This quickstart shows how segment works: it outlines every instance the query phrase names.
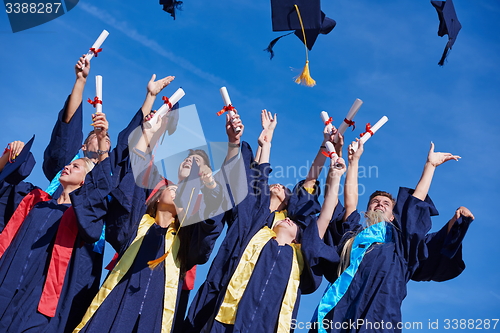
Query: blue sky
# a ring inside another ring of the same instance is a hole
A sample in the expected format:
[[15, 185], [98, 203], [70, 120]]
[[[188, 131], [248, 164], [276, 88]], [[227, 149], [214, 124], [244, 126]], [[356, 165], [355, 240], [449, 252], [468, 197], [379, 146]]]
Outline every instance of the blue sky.
[[[284, 38], [275, 47], [276, 57], [271, 61], [263, 48], [280, 33], [272, 33], [269, 1], [186, 1], [175, 22], [155, 1], [82, 1], [70, 12], [53, 21], [26, 31], [12, 34], [6, 14], [0, 14], [1, 61], [0, 90], [3, 129], [0, 133], [2, 145], [17, 139], [26, 141], [36, 133], [33, 151], [38, 163], [28, 180], [42, 187], [48, 186], [40, 167], [53, 124], [74, 82], [73, 67], [79, 56], [89, 48], [104, 28], [110, 32], [99, 57], [92, 60], [91, 75], [103, 75], [104, 112], [108, 115], [112, 139], [125, 126], [143, 102], [147, 82], [153, 72], [160, 76], [175, 75], [176, 79], [164, 92], [169, 96], [180, 86], [187, 92], [182, 105], [195, 104], [207, 141], [225, 142], [224, 120], [214, 114], [223, 106], [218, 88], [225, 85], [246, 126], [244, 138], [255, 147], [260, 128], [260, 110], [264, 108], [278, 113], [279, 121], [272, 147], [271, 162], [275, 169], [274, 183], [294, 184], [312, 161], [321, 142], [320, 111], [327, 110], [338, 125], [357, 97], [365, 101], [356, 118], [359, 127], [346, 135], [349, 141], [361, 132], [367, 122], [374, 123], [385, 114], [390, 120], [367, 144], [361, 163], [367, 172], [360, 182], [367, 191], [360, 199], [360, 208], [365, 206], [369, 193], [381, 188], [396, 194], [399, 186], [414, 187], [418, 180], [432, 139], [438, 151], [448, 151], [463, 157], [459, 162], [448, 162], [437, 169], [430, 194], [441, 215], [434, 219], [434, 231], [446, 223], [459, 205], [467, 206], [476, 217], [462, 246], [467, 268], [457, 279], [442, 283], [408, 283], [408, 297], [403, 301], [403, 321], [424, 322], [440, 320], [439, 332], [444, 330], [444, 319], [494, 319], [500, 314], [499, 226], [495, 211], [499, 201], [500, 83], [500, 2], [454, 0], [462, 29], [444, 67], [437, 65], [447, 40], [437, 36], [438, 22], [436, 13], [429, 1], [389, 0], [323, 1], [322, 10], [337, 22], [337, 27], [328, 35], [319, 37], [309, 55], [311, 74], [318, 84], [312, 88], [297, 85], [292, 80], [304, 65], [304, 48], [295, 36]], [[324, 288], [302, 299], [298, 320], [309, 320]], [[92, 107], [84, 105], [86, 132], [90, 130]], [[94, 82], [91, 78], [84, 93], [85, 98], [95, 96]], [[197, 284], [202, 282], [206, 266], [199, 268]]]

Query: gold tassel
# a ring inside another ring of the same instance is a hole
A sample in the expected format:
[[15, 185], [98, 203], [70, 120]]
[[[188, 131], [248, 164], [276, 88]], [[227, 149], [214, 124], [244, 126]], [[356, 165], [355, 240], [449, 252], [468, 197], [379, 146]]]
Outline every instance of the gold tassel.
[[148, 261], [147, 263], [150, 269], [152, 270], [154, 269], [165, 260], [168, 254], [168, 252], [166, 253], [160, 257], [154, 260]]
[[295, 82], [298, 84], [302, 84], [309, 87], [312, 87], [316, 85], [316, 81], [310, 76], [309, 66], [308, 53], [307, 43], [306, 38], [305, 31], [301, 16], [300, 11], [297, 5], [295, 3], [294, 7], [295, 6], [301, 27], [305, 49], [306, 55], [306, 63], [303, 69], [301, 74], [295, 78]]
[[303, 69], [301, 74], [299, 76], [295, 77], [295, 82], [298, 84], [302, 84], [309, 87], [312, 87], [316, 85], [316, 81], [310, 76], [309, 65], [309, 61], [306, 61], [306, 63]]

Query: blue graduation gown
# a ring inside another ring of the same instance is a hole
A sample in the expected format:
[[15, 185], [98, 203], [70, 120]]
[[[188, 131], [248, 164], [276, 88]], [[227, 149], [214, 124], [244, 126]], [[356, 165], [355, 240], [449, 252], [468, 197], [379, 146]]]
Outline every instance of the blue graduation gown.
[[[81, 102], [69, 123], [64, 123], [63, 118], [66, 111], [69, 95], [63, 108], [59, 113], [58, 118], [52, 132], [50, 141], [44, 152], [43, 171], [48, 180], [51, 181], [57, 174], [61, 170], [77, 155], [82, 145], [83, 140], [82, 125], [83, 114]], [[113, 174], [118, 173], [119, 180], [124, 177], [126, 170], [122, 171], [127, 163], [128, 149], [128, 139], [133, 130], [142, 125], [143, 118], [142, 109], [139, 109], [134, 116], [125, 129], [119, 133], [116, 145], [109, 155]], [[62, 191], [62, 187], [61, 186], [54, 192], [53, 197], [57, 198]]]
[[[69, 206], [64, 204], [60, 205], [54, 199], [36, 204], [25, 219], [16, 236], [0, 260], [0, 332], [24, 332], [30, 330], [37, 332], [71, 332], [79, 322], [97, 291], [99, 286], [102, 266], [102, 255], [93, 251], [92, 243], [98, 240], [102, 229], [102, 223], [77, 219], [78, 233], [66, 274], [55, 316], [52, 318], [44, 316], [37, 311], [51, 257], [52, 247], [62, 215]], [[104, 178], [96, 178], [102, 168], [106, 174], [110, 172], [110, 163], [101, 162], [92, 172], [88, 174], [83, 189], [88, 194], [85, 200], [89, 202], [95, 201], [102, 187], [109, 187]], [[98, 184], [93, 189], [86, 188], [92, 184]], [[95, 204], [95, 209], [100, 210], [99, 205]], [[74, 209], [78, 217], [78, 207]]]
[[0, 181], [0, 233], [2, 232], [18, 205], [27, 194], [35, 188], [34, 184], [22, 181], [24, 179], [29, 176], [36, 162], [31, 152], [30, 151], [28, 158], [13, 172], [16, 174], [11, 174], [8, 178]]
[[[293, 250], [289, 245], [279, 246], [275, 240], [270, 240], [262, 250], [239, 306], [235, 325], [226, 325], [213, 320], [225, 296], [226, 288], [246, 247], [254, 235], [265, 226], [271, 227], [274, 219], [274, 212], [269, 211], [270, 198], [269, 194], [268, 177], [271, 170], [269, 164], [254, 165], [252, 149], [243, 141], [241, 153], [247, 167], [247, 176], [248, 196], [228, 214], [228, 228], [226, 236], [211, 266], [206, 279], [198, 291], [189, 309], [183, 332], [199, 332], [203, 329], [213, 332], [235, 332], [251, 330], [255, 332], [274, 332], [277, 321], [281, 303], [290, 274], [292, 262]], [[300, 191], [294, 190], [294, 195], [300, 195], [304, 200], [291, 199], [297, 204], [291, 211], [303, 213], [297, 215], [303, 225], [310, 225], [303, 234], [303, 250], [306, 263], [302, 275], [294, 312], [295, 317], [301, 293], [311, 293], [320, 285], [321, 279], [316, 270], [310, 264], [317, 264], [322, 261], [318, 256], [325, 255], [324, 260], [331, 260], [337, 254], [333, 251], [325, 252], [318, 250], [318, 246], [323, 247], [324, 243], [319, 238], [315, 218], [307, 215], [307, 211], [320, 210], [313, 204], [308, 204], [311, 198], [303, 194], [306, 190]]]
[[62, 109], [58, 114], [58, 118], [52, 132], [50, 141], [44, 152], [44, 159], [42, 167], [46, 178], [51, 182], [58, 172], [64, 168], [78, 153], [82, 145], [83, 137], [82, 128], [83, 114], [81, 102], [69, 123], [65, 123], [63, 119], [70, 96], [69, 95]]
[[410, 279], [416, 281], [435, 281], [440, 282], [452, 279], [458, 276], [465, 268], [465, 264], [462, 258], [462, 241], [469, 227], [473, 220], [469, 217], [461, 216], [453, 225], [449, 233], [448, 230], [448, 222], [437, 232], [428, 234], [425, 241], [428, 253], [428, 257], [420, 262], [419, 266]]
[[[401, 188], [393, 212], [396, 219], [389, 225], [392, 229], [393, 241], [385, 243], [375, 243], [366, 252], [356, 273], [349, 287], [334, 309], [329, 312], [325, 318], [329, 325], [325, 327], [327, 332], [402, 332], [397, 327], [397, 323], [402, 322], [401, 309], [401, 304], [407, 293], [407, 283], [416, 272], [421, 262], [427, 258], [427, 248], [425, 244], [426, 235], [431, 227], [431, 216], [437, 215], [437, 211], [429, 197], [422, 201], [412, 196], [412, 190], [405, 188]], [[361, 229], [359, 212], [354, 211], [343, 224], [332, 225], [330, 239], [335, 239], [342, 231], [344, 235], [341, 244], [348, 238], [352, 237], [351, 231], [356, 233]], [[337, 278], [335, 274], [337, 265], [324, 269], [326, 278], [332, 282]], [[335, 323], [344, 323], [344, 329], [335, 329]], [[358, 320], [364, 320], [364, 324], [356, 325], [347, 325]], [[379, 324], [385, 322], [384, 330], [370, 325]], [[338, 226], [342, 226], [343, 230], [338, 230]], [[317, 332], [314, 328], [311, 332]]]
[[[165, 279], [164, 265], [160, 265], [152, 271], [146, 263], [160, 257], [164, 254], [164, 246], [166, 228], [153, 224], [145, 235], [140, 249], [131, 268], [120, 282], [109, 295], [81, 332], [160, 332], [161, 328]], [[130, 168], [116, 190], [111, 190], [111, 197], [118, 193], [120, 197], [114, 197], [109, 204], [106, 199], [106, 193], [102, 192], [104, 210], [96, 213], [91, 205], [86, 207], [85, 212], [81, 217], [89, 220], [106, 219], [106, 237], [121, 257], [136, 236], [139, 223], [145, 211], [145, 190], [138, 187], [135, 183], [132, 171]], [[217, 216], [211, 219], [185, 226], [184, 232], [191, 234], [190, 243], [180, 245], [188, 248], [187, 268], [207, 262], [216, 240], [222, 230], [221, 216]], [[177, 298], [179, 300], [182, 287], [182, 280], [180, 276]], [[153, 168], [152, 173], [157, 174]]]

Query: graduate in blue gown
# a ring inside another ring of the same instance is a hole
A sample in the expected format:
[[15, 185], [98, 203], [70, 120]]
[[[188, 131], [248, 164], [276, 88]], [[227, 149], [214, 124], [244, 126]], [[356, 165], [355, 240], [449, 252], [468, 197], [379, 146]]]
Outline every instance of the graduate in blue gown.
[[[51, 135], [50, 141], [44, 152], [43, 171], [48, 180], [52, 181], [61, 170], [63, 166], [67, 164], [82, 150], [84, 156], [96, 162], [103, 153], [109, 153], [111, 144], [108, 136], [108, 145], [106, 149], [99, 149], [95, 131], [90, 131], [83, 143], [82, 125], [83, 113], [82, 100], [83, 92], [90, 69], [90, 62], [81, 56], [75, 66], [76, 80], [72, 90], [59, 114]], [[141, 126], [143, 119], [149, 115], [156, 96], [175, 78], [170, 76], [157, 80], [154, 74], [147, 85], [147, 94], [142, 106], [133, 117], [125, 129], [120, 132], [115, 148], [110, 154], [110, 161], [113, 174], [121, 174], [122, 178], [126, 173], [124, 166], [128, 160], [128, 139], [133, 130]], [[53, 196], [57, 197], [61, 190], [56, 182]], [[171, 122], [170, 132], [175, 131], [176, 122]], [[178, 108], [178, 105], [173, 107]]]
[[[349, 163], [344, 190], [346, 215], [343, 223], [332, 224], [329, 229], [330, 241], [338, 239], [338, 235], [343, 235], [340, 241], [339, 250], [341, 260], [340, 265], [324, 268], [325, 276], [331, 283], [327, 289], [313, 318], [311, 332], [401, 332], [401, 304], [406, 295], [406, 284], [410, 279], [421, 280], [438, 280], [454, 277], [443, 275], [444, 270], [461, 261], [460, 244], [467, 228], [462, 226], [472, 222], [472, 216], [468, 210], [459, 210], [462, 217], [450, 220], [449, 225], [454, 232], [449, 239], [442, 231], [434, 234], [427, 234], [432, 226], [431, 216], [437, 215], [437, 211], [427, 194], [436, 167], [445, 162], [459, 157], [451, 154], [434, 152], [434, 147], [432, 143], [421, 178], [415, 189], [401, 188], [396, 201], [388, 192], [376, 191], [370, 197], [365, 215], [366, 227], [360, 225], [360, 215], [356, 209], [358, 201], [358, 167], [363, 148], [361, 141], [355, 153], [351, 148], [359, 143], [353, 142], [349, 149]], [[440, 267], [446, 257], [449, 261], [446, 266]], [[460, 258], [452, 258], [459, 253]]]
[[[216, 240], [222, 229], [221, 215], [200, 221], [199, 214], [193, 208], [201, 183], [198, 165], [191, 159], [190, 175], [176, 186], [159, 176], [155, 167], [148, 168], [152, 150], [144, 148], [143, 143], [154, 145], [145, 129], [145, 140], [138, 143], [130, 157], [135, 168], [130, 167], [127, 175], [119, 185], [118, 191], [110, 189], [111, 197], [120, 192], [120, 198], [113, 197], [114, 209], [107, 214], [100, 216], [93, 215], [92, 207], [86, 205], [82, 196], [82, 207], [87, 206], [86, 218], [91, 219], [103, 218], [106, 222], [106, 238], [119, 253], [119, 261], [110, 273], [84, 318], [74, 332], [170, 332], [175, 321], [184, 275], [193, 265], [206, 263]], [[144, 180], [157, 185], [146, 200], [142, 204], [136, 201], [139, 195], [146, 192], [136, 184], [144, 184]], [[107, 205], [107, 193], [103, 193], [103, 204]], [[134, 170], [143, 170], [139, 175], [134, 175]], [[144, 212], [143, 216], [136, 218], [140, 212]]]
[[[29, 193], [17, 208], [6, 228], [0, 236], [1, 251], [0, 266], [0, 332], [71, 332], [78, 322], [99, 286], [102, 263], [102, 255], [94, 252], [92, 243], [99, 239], [103, 225], [78, 220], [73, 212], [70, 197], [72, 192], [79, 189], [86, 182], [105, 185], [104, 180], [96, 180], [93, 173], [84, 176], [94, 167], [94, 163], [85, 158], [76, 160], [67, 165], [61, 174], [60, 180], [63, 190], [58, 199], [53, 199], [39, 188]], [[104, 148], [107, 144], [106, 135], [108, 125], [103, 116], [96, 119], [95, 125], [103, 129], [99, 133], [100, 147]], [[109, 173], [111, 169], [108, 162], [96, 166], [95, 171], [102, 169]], [[87, 192], [87, 200], [96, 202], [94, 196], [99, 194], [99, 190]], [[33, 207], [27, 210], [21, 209], [33, 196], [40, 199], [29, 201]], [[96, 203], [95, 210], [101, 209]]]
[[32, 154], [29, 150], [34, 137], [26, 145], [26, 153], [22, 153], [25, 148], [24, 142], [20, 141], [14, 141], [9, 143], [3, 154], [0, 158], [0, 234], [10, 219], [15, 209], [21, 201], [34, 187], [32, 184], [22, 181], [29, 176], [36, 162]]
[[[212, 264], [206, 280], [197, 293], [190, 307], [183, 332], [281, 332], [290, 330], [291, 322], [296, 315], [301, 294], [314, 292], [321, 282], [321, 275], [318, 264], [324, 260], [335, 261], [336, 251], [323, 245], [316, 221], [315, 213], [307, 214], [312, 205], [303, 204], [310, 200], [310, 194], [302, 187], [291, 195], [296, 197], [294, 202], [304, 205], [288, 211], [286, 219], [282, 210], [290, 207], [285, 188], [279, 184], [269, 187], [268, 178], [271, 169], [269, 163], [270, 142], [273, 134], [265, 125], [259, 140], [258, 162], [254, 161], [251, 148], [246, 142], [242, 142], [241, 153], [247, 168], [247, 176], [248, 196], [228, 214], [230, 219], [226, 236]], [[339, 176], [336, 188], [331, 187], [333, 204], [327, 206], [331, 210], [322, 217], [329, 222], [333, 214], [342, 219], [343, 208], [336, 205]], [[263, 111], [263, 118], [274, 120], [267, 111]], [[245, 267], [253, 267], [249, 273]], [[289, 214], [296, 211], [297, 215]]]

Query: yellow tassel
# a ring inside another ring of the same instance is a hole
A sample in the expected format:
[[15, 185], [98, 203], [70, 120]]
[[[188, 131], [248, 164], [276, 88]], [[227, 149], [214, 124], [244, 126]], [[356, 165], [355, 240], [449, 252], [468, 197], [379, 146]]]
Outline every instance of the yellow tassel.
[[297, 84], [301, 84], [310, 87], [312, 87], [316, 85], [316, 81], [310, 76], [309, 66], [308, 53], [306, 37], [305, 31], [300, 11], [297, 5], [295, 3], [295, 7], [301, 27], [303, 38], [305, 49], [306, 59], [306, 63], [301, 74], [294, 79]]
[[309, 61], [306, 61], [306, 63], [303, 69], [301, 74], [294, 79], [297, 84], [301, 84], [310, 87], [312, 87], [316, 85], [316, 81], [310, 76], [309, 65]]
[[147, 263], [150, 269], [152, 270], [154, 269], [165, 260], [168, 254], [168, 252], [166, 253], [160, 257], [154, 260], [148, 261]]

